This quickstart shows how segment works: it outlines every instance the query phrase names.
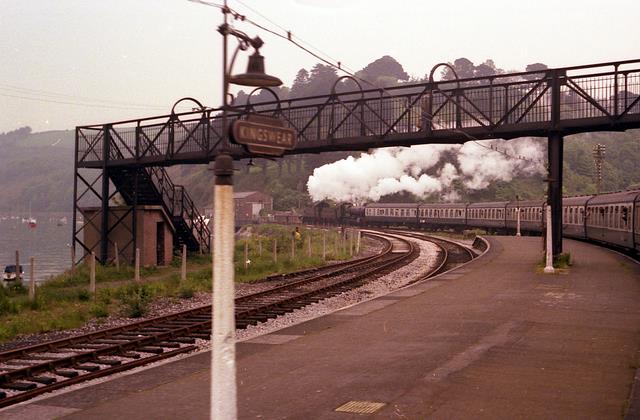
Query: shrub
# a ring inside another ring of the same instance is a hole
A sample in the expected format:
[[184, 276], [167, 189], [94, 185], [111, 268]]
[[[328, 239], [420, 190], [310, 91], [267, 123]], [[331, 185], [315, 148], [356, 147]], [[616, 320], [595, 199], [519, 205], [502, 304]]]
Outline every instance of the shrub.
[[137, 284], [126, 287], [121, 294], [121, 300], [125, 307], [125, 315], [134, 318], [142, 317], [146, 313], [151, 295], [150, 289], [145, 285], [140, 285]]
[[91, 299], [91, 295], [89, 291], [86, 289], [79, 289], [77, 292], [77, 296], [78, 300], [83, 301], [88, 301]]
[[194, 290], [193, 287], [186, 285], [182, 285], [178, 291], [178, 296], [183, 299], [187, 299], [192, 298], [194, 294]]
[[98, 303], [93, 305], [89, 308], [89, 313], [93, 316], [97, 318], [105, 318], [109, 316], [109, 313], [107, 308], [105, 304], [99, 303]]

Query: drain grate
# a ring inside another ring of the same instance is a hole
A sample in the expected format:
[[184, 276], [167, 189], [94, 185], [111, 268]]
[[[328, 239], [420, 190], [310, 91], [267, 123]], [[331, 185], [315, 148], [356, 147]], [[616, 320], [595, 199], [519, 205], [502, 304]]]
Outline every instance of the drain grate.
[[374, 413], [386, 405], [385, 403], [374, 402], [364, 401], [350, 401], [335, 409], [335, 411], [339, 412], [343, 412], [361, 414], [370, 414]]

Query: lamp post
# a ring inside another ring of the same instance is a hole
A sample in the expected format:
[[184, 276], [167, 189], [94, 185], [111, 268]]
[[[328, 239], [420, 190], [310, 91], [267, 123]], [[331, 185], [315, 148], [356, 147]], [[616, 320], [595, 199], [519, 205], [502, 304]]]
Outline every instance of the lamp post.
[[521, 222], [520, 207], [519, 202], [520, 200], [519, 195], [516, 195], [517, 206], [516, 210], [517, 214], [516, 219], [516, 236], [521, 236]]
[[[233, 419], [237, 418], [236, 388], [234, 291], [234, 266], [233, 262], [234, 242], [233, 161], [230, 154], [227, 117], [228, 109], [229, 83], [261, 87], [282, 85], [281, 79], [264, 74], [264, 59], [258, 51], [264, 42], [258, 37], [250, 38], [245, 34], [231, 27], [228, 23], [228, 15], [230, 11], [225, 0], [222, 9], [224, 20], [223, 24], [219, 26], [218, 31], [223, 37], [223, 66], [222, 149], [215, 159], [214, 212], [212, 274], [213, 289], [212, 330], [211, 399], [211, 409], [210, 414], [212, 419]], [[247, 72], [236, 76], [230, 76], [238, 51], [249, 49], [249, 45], [256, 50], [250, 57]], [[227, 64], [228, 44], [227, 39], [230, 34], [239, 41], [230, 63]]]

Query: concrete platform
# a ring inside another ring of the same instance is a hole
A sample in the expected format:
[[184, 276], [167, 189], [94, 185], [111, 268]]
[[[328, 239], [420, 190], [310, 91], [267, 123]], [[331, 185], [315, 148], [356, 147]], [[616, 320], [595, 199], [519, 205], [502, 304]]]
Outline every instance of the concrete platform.
[[[639, 359], [640, 343], [640, 266], [618, 254], [583, 243], [565, 240], [565, 250], [570, 252], [576, 262], [567, 274], [549, 275], [537, 274], [535, 265], [541, 258], [541, 238], [489, 237], [492, 247], [486, 256], [453, 273], [288, 329], [238, 344], [238, 410], [240, 419], [461, 418], [617, 418], [624, 417]], [[209, 353], [205, 353], [104, 383], [0, 411], [0, 418], [131, 419], [206, 419], [209, 413]], [[345, 408], [375, 411], [369, 414], [335, 411], [348, 402], [367, 402], [381, 405], [349, 405]]]

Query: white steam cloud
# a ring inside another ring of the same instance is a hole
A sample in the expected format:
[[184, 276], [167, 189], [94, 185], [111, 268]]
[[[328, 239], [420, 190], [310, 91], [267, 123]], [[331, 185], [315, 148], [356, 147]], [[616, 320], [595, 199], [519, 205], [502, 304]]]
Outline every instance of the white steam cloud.
[[[522, 138], [508, 141], [496, 140], [477, 142], [468, 142], [463, 145], [423, 145], [406, 148], [392, 148], [380, 149], [368, 154], [363, 153], [359, 158], [349, 157], [315, 169], [307, 184], [309, 192], [314, 201], [329, 199], [337, 201], [360, 203], [364, 201], [377, 201], [383, 196], [403, 191], [412, 193], [422, 198], [436, 194], [444, 201], [456, 201], [460, 196], [453, 188], [454, 181], [459, 180], [466, 188], [475, 190], [485, 188], [493, 181], [509, 181], [520, 175], [531, 175], [544, 172], [545, 168], [543, 163], [546, 150], [542, 141], [531, 138]], [[517, 159], [519, 155], [526, 159]]]

